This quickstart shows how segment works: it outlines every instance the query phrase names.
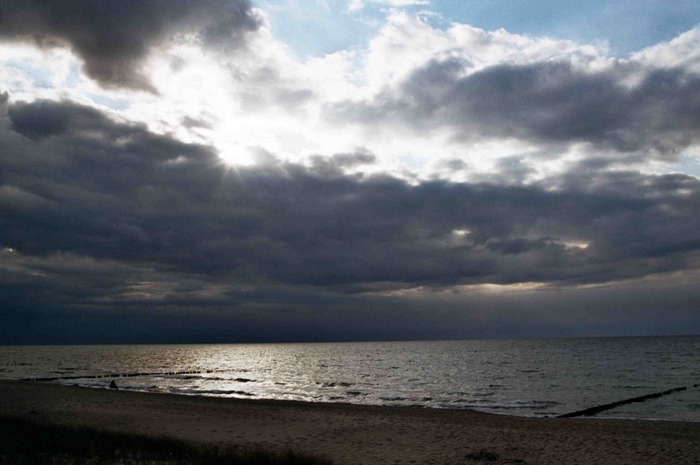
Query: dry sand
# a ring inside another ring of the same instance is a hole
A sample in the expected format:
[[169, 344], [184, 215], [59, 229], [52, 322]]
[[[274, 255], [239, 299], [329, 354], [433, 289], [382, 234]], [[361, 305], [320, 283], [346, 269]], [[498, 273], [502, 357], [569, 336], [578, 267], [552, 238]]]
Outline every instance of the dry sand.
[[102, 390], [45, 384], [2, 381], [0, 385], [0, 414], [58, 424], [97, 427], [107, 430], [171, 437], [217, 444], [254, 445], [272, 449], [291, 449], [329, 458], [338, 464], [558, 464], [700, 464], [700, 423], [581, 419], [539, 419], [487, 414], [472, 411], [271, 401], [253, 401]]

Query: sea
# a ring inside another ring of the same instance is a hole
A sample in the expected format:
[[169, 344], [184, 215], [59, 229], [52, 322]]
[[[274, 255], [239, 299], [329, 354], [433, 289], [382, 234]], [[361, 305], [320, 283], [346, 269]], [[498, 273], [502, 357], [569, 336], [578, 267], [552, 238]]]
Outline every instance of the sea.
[[492, 340], [284, 344], [158, 345], [50, 346], [0, 346], [0, 378], [108, 389], [112, 380], [121, 390], [252, 399], [273, 399], [431, 408], [470, 409], [500, 414], [542, 417], [559, 415], [601, 405], [685, 387], [666, 395], [618, 406], [598, 413], [595, 418], [625, 418], [700, 422], [700, 336]]

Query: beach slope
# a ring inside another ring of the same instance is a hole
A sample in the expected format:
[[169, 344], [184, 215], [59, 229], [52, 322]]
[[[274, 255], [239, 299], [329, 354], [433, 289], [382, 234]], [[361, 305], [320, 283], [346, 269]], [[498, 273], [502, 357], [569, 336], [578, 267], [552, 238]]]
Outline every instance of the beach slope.
[[66, 425], [173, 438], [216, 445], [249, 446], [281, 451], [288, 449], [330, 459], [337, 464], [470, 464], [481, 463], [504, 464], [650, 464], [697, 464], [700, 459], [700, 424], [678, 422], [578, 419], [539, 419], [487, 414], [466, 410], [447, 410], [401, 407], [402, 408], [257, 400], [242, 400], [91, 389], [47, 384], [0, 381], [0, 414], [44, 424]]

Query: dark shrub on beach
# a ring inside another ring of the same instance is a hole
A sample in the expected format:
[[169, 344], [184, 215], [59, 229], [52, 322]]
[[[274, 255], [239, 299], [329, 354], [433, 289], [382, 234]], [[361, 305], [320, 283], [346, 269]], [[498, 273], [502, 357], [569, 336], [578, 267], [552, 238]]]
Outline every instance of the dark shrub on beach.
[[230, 448], [221, 449], [211, 445], [196, 444], [167, 438], [156, 438], [137, 435], [107, 432], [90, 429], [34, 423], [13, 418], [0, 417], [0, 465], [143, 465], [333, 465], [330, 461], [304, 455], [289, 451], [281, 453], [259, 449], [253, 450]]

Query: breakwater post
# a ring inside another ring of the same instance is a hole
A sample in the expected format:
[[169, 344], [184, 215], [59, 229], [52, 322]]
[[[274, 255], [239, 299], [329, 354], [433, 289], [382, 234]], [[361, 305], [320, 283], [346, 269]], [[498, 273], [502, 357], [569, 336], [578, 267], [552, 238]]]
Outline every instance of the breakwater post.
[[[677, 392], [685, 391], [689, 388], [684, 386], [660, 392], [645, 395], [626, 399], [610, 403], [584, 409], [560, 415], [555, 418], [570, 418], [582, 416], [592, 416], [604, 411], [609, 410], [624, 405], [637, 402], [643, 402], [648, 400], [657, 398]], [[692, 387], [697, 387], [700, 385], [695, 383]]]

